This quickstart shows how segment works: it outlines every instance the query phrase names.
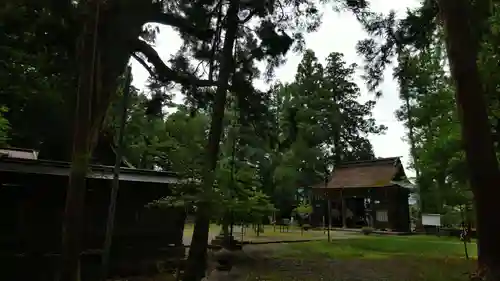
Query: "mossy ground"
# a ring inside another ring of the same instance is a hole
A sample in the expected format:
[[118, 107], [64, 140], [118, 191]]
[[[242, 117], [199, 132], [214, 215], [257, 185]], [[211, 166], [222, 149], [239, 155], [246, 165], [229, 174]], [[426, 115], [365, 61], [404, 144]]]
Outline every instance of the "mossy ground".
[[[464, 256], [464, 245], [456, 239], [427, 236], [414, 236], [402, 237], [350, 235], [347, 239], [335, 239], [330, 242], [324, 240], [302, 243], [255, 245], [245, 246], [244, 251], [237, 255], [234, 277], [234, 281], [253, 280], [282, 281], [294, 280], [313, 281], [319, 280], [346, 281], [468, 281], [468, 273], [475, 268], [476, 244], [468, 244], [469, 253], [473, 259], [466, 260]], [[175, 280], [168, 274], [139, 280], [154, 281], [166, 281]]]

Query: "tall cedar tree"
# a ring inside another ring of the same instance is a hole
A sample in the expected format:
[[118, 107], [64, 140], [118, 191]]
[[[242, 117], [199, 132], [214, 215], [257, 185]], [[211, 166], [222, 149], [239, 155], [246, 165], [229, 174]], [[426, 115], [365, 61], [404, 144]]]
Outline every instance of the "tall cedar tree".
[[481, 44], [484, 26], [488, 24], [490, 5], [489, 1], [477, 2], [474, 6], [467, 0], [454, 1], [446, 0], [439, 0], [440, 15], [444, 23], [446, 44], [452, 77], [455, 81], [457, 106], [462, 125], [462, 137], [464, 142], [472, 190], [473, 190], [477, 215], [478, 247], [479, 254], [480, 270], [484, 270], [487, 280], [500, 280], [500, 221], [490, 218], [497, 203], [494, 198], [500, 195], [500, 191], [496, 187], [500, 186], [500, 173], [493, 143], [485, 100], [486, 94], [483, 88], [482, 79], [477, 66], [478, 54]]
[[496, 200], [500, 193], [497, 187], [500, 183], [500, 173], [494, 147], [485, 101], [487, 92], [483, 88], [484, 83], [478, 68], [477, 62], [483, 38], [491, 33], [489, 22], [494, 1], [476, 1], [462, 0], [458, 1], [446, 0], [424, 1], [421, 8], [408, 14], [407, 18], [396, 24], [394, 12], [385, 18], [371, 13], [364, 14], [360, 19], [370, 34], [377, 37], [385, 36], [386, 41], [379, 46], [373, 39], [363, 40], [358, 47], [358, 51], [364, 54], [368, 62], [366, 69], [371, 89], [376, 89], [385, 66], [400, 49], [412, 47], [418, 49], [424, 48], [429, 44], [437, 26], [444, 26], [446, 48], [452, 76], [456, 86], [456, 103], [462, 127], [462, 139], [465, 149], [471, 188], [474, 195], [474, 201], [477, 214], [477, 222], [480, 274], [487, 276], [488, 280], [500, 280], [500, 241], [496, 238], [500, 236], [500, 221], [493, 218]]
[[[184, 93], [193, 97], [201, 97], [201, 99], [192, 99], [201, 107], [209, 107], [212, 111], [208, 143], [206, 149], [207, 162], [203, 174], [203, 187], [207, 198], [202, 198], [197, 210], [193, 238], [184, 279], [190, 281], [199, 280], [203, 277], [206, 266], [206, 254], [208, 234], [210, 205], [210, 196], [214, 182], [214, 171], [219, 155], [219, 145], [223, 128], [224, 112], [228, 90], [235, 95], [243, 123], [259, 115], [258, 110], [262, 109], [263, 95], [252, 86], [252, 80], [259, 77], [259, 73], [255, 65], [256, 61], [267, 61], [266, 77], [271, 77], [273, 68], [279, 65], [295, 39], [297, 48], [303, 47], [302, 33], [316, 29], [319, 25], [319, 13], [313, 1], [302, 0], [298, 1], [241, 1], [233, 0], [228, 2], [220, 1], [206, 1], [195, 4], [191, 1], [182, 2], [179, 8], [186, 14], [198, 18], [206, 26], [212, 26], [216, 33], [212, 41], [204, 42], [186, 40], [182, 51], [175, 61], [177, 67], [196, 74], [196, 68], [189, 63], [192, 58], [204, 63], [209, 79], [217, 79], [217, 89], [210, 99], [210, 91], [202, 91], [198, 88], [184, 88]], [[339, 1], [344, 7], [360, 10], [358, 1]]]
[[[259, 104], [255, 99], [260, 97], [259, 93], [252, 85], [252, 80], [260, 75], [253, 65], [258, 60], [267, 60], [271, 63], [271, 67], [277, 65], [291, 46], [293, 39], [284, 32], [284, 28], [291, 28], [297, 37], [303, 30], [299, 27], [294, 26], [294, 21], [301, 23], [307, 14], [315, 19], [317, 11], [312, 4], [305, 1], [279, 3], [272, 1], [251, 1], [243, 2], [236, 0], [231, 0], [227, 5], [223, 2], [207, 1], [203, 7], [189, 2], [183, 4], [182, 9], [186, 14], [201, 16], [209, 26], [214, 25], [218, 35], [211, 41], [200, 43], [196, 41], [185, 40], [184, 52], [180, 53], [176, 61], [176, 66], [190, 69], [188, 55], [202, 62], [208, 69], [208, 79], [217, 79], [217, 86], [213, 96], [206, 98], [212, 91], [206, 91], [200, 94], [200, 88], [184, 88], [186, 94], [193, 97], [198, 106], [211, 108], [211, 122], [206, 150], [206, 163], [202, 174], [203, 182], [203, 197], [198, 200], [194, 231], [185, 273], [184, 280], [199, 280], [204, 277], [206, 266], [206, 256], [211, 206], [211, 198], [218, 158], [228, 90], [236, 96], [240, 106], [250, 103]], [[279, 10], [280, 5], [291, 10], [295, 17], [294, 19], [283, 10]], [[306, 27], [317, 27], [317, 22], [313, 20], [313, 24], [305, 22]], [[247, 108], [247, 113], [257, 108]]]
[[374, 101], [363, 103], [356, 102], [361, 92], [353, 80], [355, 65], [346, 65], [340, 53], [333, 53], [328, 56], [325, 66], [320, 63], [312, 50], [307, 50], [298, 66], [295, 80], [289, 84], [278, 84], [272, 87], [269, 97], [268, 106], [258, 125], [268, 128], [262, 134], [258, 129], [255, 134], [262, 140], [258, 145], [261, 156], [258, 161], [261, 181], [264, 192], [273, 198], [273, 202], [280, 211], [276, 217], [290, 217], [290, 206], [295, 205], [296, 187], [310, 186], [322, 181], [325, 163], [329, 165], [334, 164], [334, 158], [346, 161], [374, 159], [373, 149], [367, 138], [367, 134], [377, 134], [383, 132], [385, 126], [378, 126], [370, 116]]

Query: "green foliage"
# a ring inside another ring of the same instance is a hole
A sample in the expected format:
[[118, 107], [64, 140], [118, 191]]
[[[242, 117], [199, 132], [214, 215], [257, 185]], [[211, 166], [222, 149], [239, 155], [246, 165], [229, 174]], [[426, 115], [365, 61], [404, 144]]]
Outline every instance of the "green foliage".
[[[252, 80], [258, 78], [271, 78], [275, 69], [285, 61], [285, 54], [290, 50], [302, 50], [304, 45], [304, 33], [313, 31], [319, 27], [321, 14], [318, 9], [316, 2], [307, 0], [293, 1], [264, 1], [230, 2], [236, 7], [232, 10], [226, 9], [216, 1], [209, 1], [204, 5], [191, 5], [190, 1], [181, 1], [176, 7], [179, 13], [184, 13], [193, 21], [195, 26], [207, 28], [213, 32], [215, 36], [204, 39], [200, 38], [194, 38], [188, 34], [180, 34], [184, 40], [184, 45], [179, 53], [172, 60], [174, 69], [189, 73], [195, 77], [207, 75], [210, 81], [221, 76], [223, 62], [226, 58], [222, 55], [225, 35], [231, 26], [235, 26], [239, 29], [232, 40], [234, 44], [233, 62], [230, 71], [232, 78], [228, 81], [231, 95], [235, 97], [240, 113], [240, 123], [258, 123], [259, 113], [265, 109], [261, 102], [266, 99], [265, 94], [254, 87]], [[183, 92], [186, 96], [186, 103], [190, 108], [206, 110], [210, 108], [214, 97], [214, 91], [206, 87], [195, 87], [189, 84], [183, 84]], [[239, 16], [230, 23], [226, 20], [234, 12]], [[257, 68], [256, 63], [263, 63], [266, 69], [263, 73]], [[283, 9], [287, 9], [287, 13], [283, 14]], [[212, 87], [216, 83], [210, 83]]]
[[443, 68], [442, 63], [445, 59], [441, 42], [430, 46], [426, 51], [416, 54], [405, 54], [400, 56], [400, 65], [396, 73], [401, 85], [401, 97], [408, 101], [397, 114], [399, 119], [412, 128], [415, 154], [418, 158], [414, 159], [414, 167], [419, 170], [421, 176], [418, 180], [420, 197], [422, 201], [423, 212], [444, 212], [446, 206], [456, 206], [467, 203], [471, 199], [468, 191], [464, 155], [461, 144], [460, 126], [456, 111], [453, 86], [450, 78]]
[[[359, 96], [359, 88], [352, 82], [355, 65], [345, 67], [340, 54], [331, 54], [326, 72], [312, 52], [308, 51], [299, 67], [296, 82], [289, 85], [276, 85], [268, 97], [270, 102], [265, 106], [261, 104], [262, 115], [249, 118], [248, 113], [241, 103], [240, 97], [231, 96], [226, 111], [219, 160], [216, 170], [215, 193], [211, 195], [215, 216], [224, 221], [230, 212], [236, 220], [259, 219], [269, 214], [275, 207], [286, 214], [295, 202], [298, 186], [315, 184], [322, 179], [326, 158], [333, 159], [331, 145], [337, 132], [338, 116], [332, 113], [337, 107], [334, 97], [338, 99], [340, 109], [343, 113], [340, 135], [344, 141], [342, 153], [343, 160], [370, 159], [373, 155], [372, 147], [366, 138], [367, 133], [380, 133], [386, 128], [376, 125], [370, 115], [374, 103], [359, 104], [356, 100]], [[157, 126], [150, 130], [147, 122], [135, 120], [132, 112], [129, 126], [141, 128], [129, 134], [139, 136], [138, 141], [141, 145], [128, 144], [129, 149], [138, 151], [127, 155], [141, 154], [141, 147], [147, 147], [160, 154], [156, 159], [165, 159], [164, 163], [153, 161], [157, 165], [167, 170], [175, 171], [186, 177], [200, 179], [205, 157], [204, 149], [209, 120], [205, 110], [196, 110], [194, 115], [187, 95], [187, 107], [179, 106], [179, 111], [166, 117], [165, 127]], [[158, 139], [159, 146], [152, 142], [147, 144], [142, 141], [145, 136]], [[190, 190], [192, 195], [201, 191], [193, 187], [179, 187], [178, 190]], [[129, 156], [132, 162], [136, 163], [137, 157]], [[255, 214], [254, 218], [241, 218], [248, 217], [247, 213]], [[195, 205], [196, 200], [188, 196], [191, 203]], [[148, 110], [143, 107], [139, 111], [143, 112]], [[161, 133], [163, 127], [168, 133]]]
[[258, 173], [260, 166], [261, 155], [259, 149], [259, 140], [253, 133], [253, 128], [243, 124], [238, 124], [239, 118], [239, 113], [235, 103], [231, 103], [227, 111], [226, 116], [227, 127], [224, 133], [220, 159], [216, 172], [216, 188], [221, 198], [214, 206], [220, 211], [220, 218], [226, 219], [230, 217], [232, 222], [239, 223], [261, 223], [262, 219], [272, 214], [275, 208], [271, 202], [270, 197], [263, 192], [263, 186]]
[[[206, 134], [209, 118], [201, 113], [192, 118], [186, 108], [180, 107], [178, 111], [169, 115], [165, 118], [142, 115], [136, 116], [136, 120], [132, 114], [128, 129], [130, 133], [127, 139], [131, 143], [127, 147], [126, 155], [130, 155], [130, 161], [140, 161], [136, 163], [143, 166], [174, 172], [184, 181], [179, 184], [170, 186], [174, 192], [171, 197], [162, 199], [154, 204], [163, 206], [176, 205], [182, 205], [191, 211], [200, 198], [199, 194], [204, 194], [216, 202], [218, 198], [215, 194], [202, 193], [200, 182], [203, 166], [205, 162], [205, 150]], [[132, 123], [134, 119], [137, 123]]]
[[310, 186], [322, 181], [325, 173], [325, 169], [339, 161], [365, 160], [373, 158], [373, 149], [366, 136], [370, 134], [382, 134], [386, 127], [377, 125], [371, 115], [374, 104], [373, 100], [363, 103], [357, 101], [360, 95], [359, 87], [352, 81], [356, 65], [346, 65], [341, 54], [333, 53], [328, 56], [325, 67], [320, 63], [312, 51], [308, 49], [299, 65], [294, 82], [284, 85], [279, 84], [274, 86], [271, 92], [268, 113], [269, 132], [266, 137], [269, 144], [266, 170], [267, 174], [263, 174], [274, 188], [270, 189], [268, 194], [273, 194], [279, 209], [283, 209], [287, 205], [291, 205], [296, 195], [296, 189], [300, 186]]
[[370, 12], [361, 13], [358, 18], [365, 30], [369, 34], [369, 38], [360, 41], [357, 46], [358, 53], [364, 57], [365, 61], [364, 69], [365, 73], [364, 77], [367, 83], [369, 91], [377, 91], [379, 86], [383, 79], [383, 75], [387, 65], [391, 63], [399, 54], [405, 48], [418, 50], [424, 49], [434, 41], [434, 34], [438, 25], [437, 17], [438, 11], [437, 1], [422, 1], [421, 6], [413, 10], [408, 10], [404, 19], [397, 20], [395, 12], [393, 11], [386, 15], [380, 13]]
[[[379, 133], [385, 129], [375, 125], [373, 120], [369, 117], [373, 102], [362, 105], [356, 101], [360, 90], [351, 82], [354, 66], [342, 69], [341, 56], [337, 54], [331, 55], [328, 72], [324, 73], [323, 68], [319, 63], [312, 64], [307, 60], [317, 60], [310, 51], [300, 66], [296, 82], [290, 85], [277, 86], [271, 94], [269, 129], [268, 134], [263, 136], [258, 128], [249, 123], [240, 123], [241, 112], [236, 102], [231, 103], [231, 108], [227, 110], [219, 163], [216, 170], [216, 183], [213, 198], [213, 213], [215, 218], [224, 219], [230, 212], [236, 220], [258, 220], [270, 214], [276, 207], [284, 212], [294, 204], [297, 187], [301, 185], [312, 185], [322, 180], [318, 173], [322, 174], [325, 164], [323, 159], [332, 157], [333, 150], [328, 147], [337, 132], [337, 117], [324, 108], [337, 109], [333, 96], [338, 98], [341, 110], [345, 112], [340, 135], [345, 140], [343, 153], [345, 160], [368, 159], [374, 156], [371, 146], [364, 136], [368, 133]], [[134, 140], [133, 136], [140, 136], [138, 145], [131, 142], [127, 144], [128, 150], [137, 150], [126, 155], [140, 154], [141, 147], [148, 147], [160, 154], [157, 159], [169, 159], [164, 163], [155, 160], [155, 165], [191, 178], [200, 178], [203, 165], [204, 145], [209, 119], [201, 112], [191, 116], [188, 108], [180, 107], [178, 112], [166, 116], [165, 127], [159, 126], [155, 129], [148, 129], [147, 122], [141, 121], [152, 117], [134, 117], [135, 109], [131, 109], [129, 128], [137, 127], [141, 129], [129, 134], [128, 140]], [[196, 188], [179, 187], [178, 190], [192, 190], [191, 195], [183, 194], [191, 206], [196, 204]], [[155, 138], [164, 145], [158, 146], [153, 143], [146, 144], [141, 141], [146, 137]], [[310, 71], [308, 64], [320, 75], [311, 78], [305, 74]], [[170, 205], [179, 203], [166, 200], [162, 204]], [[314, 87], [315, 83], [324, 83], [323, 87]], [[136, 157], [129, 156], [131, 162], [136, 163]], [[166, 134], [161, 132], [162, 128], [166, 130]], [[362, 143], [368, 144], [364, 149]], [[145, 112], [143, 107], [138, 111]], [[300, 105], [307, 104], [307, 108]]]
[[[145, 1], [141, 0], [77, 1], [21, 1], [1, 5], [0, 15], [6, 28], [0, 36], [0, 54], [7, 59], [0, 63], [0, 96], [9, 98], [4, 102], [9, 110], [4, 116], [13, 128], [10, 134], [13, 145], [39, 149], [44, 159], [70, 160], [72, 131], [83, 132], [80, 140], [96, 140], [99, 136], [106, 146], [112, 146], [120, 110], [119, 102], [112, 103], [120, 96], [119, 82], [131, 56], [147, 69], [151, 76], [150, 96], [133, 90], [125, 139], [125, 156], [135, 167], [176, 171], [185, 181], [173, 188], [172, 196], [152, 203], [151, 206], [183, 206], [188, 209], [208, 205], [199, 203], [208, 200], [215, 214], [225, 218], [230, 212], [240, 219], [257, 221], [274, 210], [271, 201], [282, 200], [289, 204], [295, 196], [293, 189], [299, 185], [310, 185], [318, 180], [318, 170], [324, 170], [333, 143], [336, 157], [343, 160], [373, 157], [372, 147], [364, 134], [381, 132], [369, 115], [374, 103], [360, 104], [355, 101], [360, 92], [352, 81], [353, 66], [345, 66], [339, 54], [332, 54], [325, 68], [316, 63], [310, 53], [293, 86], [270, 98], [251, 84], [255, 78], [271, 78], [275, 68], [284, 62], [285, 55], [290, 49], [303, 50], [305, 32], [315, 31], [320, 23], [320, 14], [315, 1], [306, 0], [292, 1], [247, 1], [231, 0], [227, 4], [217, 1]], [[148, 26], [148, 21], [171, 26], [180, 33], [184, 43], [180, 51], [168, 62], [163, 62], [152, 46], [156, 31]], [[221, 124], [226, 94], [229, 90], [234, 105], [231, 121], [238, 120], [233, 128], [241, 136], [237, 138]], [[173, 88], [177, 85], [186, 96], [185, 105], [175, 113], [164, 116], [161, 109], [170, 102]], [[91, 155], [95, 143], [75, 142], [75, 158]], [[365, 8], [364, 1], [334, 1], [358, 13]], [[271, 99], [276, 105], [285, 102], [283, 107], [270, 108], [267, 104]], [[259, 62], [267, 65], [263, 74], [256, 68]], [[302, 110], [299, 100], [306, 101], [309, 110]], [[73, 105], [91, 105], [89, 110], [77, 110], [85, 107]], [[313, 67], [315, 75], [308, 75], [308, 67]], [[99, 19], [99, 24], [94, 24], [94, 16]], [[188, 264], [203, 264], [200, 260]], [[278, 133], [269, 139], [270, 132]], [[212, 119], [207, 113], [213, 109]], [[200, 190], [200, 182], [207, 186]], [[76, 214], [84, 209], [73, 209]], [[69, 231], [68, 238], [76, 234]], [[72, 129], [71, 121], [77, 121]]]
[[[274, 209], [267, 196], [260, 191], [259, 182], [256, 176], [256, 167], [241, 159], [247, 151], [251, 151], [251, 147], [242, 143], [236, 149], [237, 156], [233, 165], [232, 148], [236, 136], [244, 136], [242, 128], [232, 128], [239, 131], [232, 132], [228, 131], [222, 146], [222, 154], [216, 172], [216, 185], [213, 193], [208, 193], [201, 190], [200, 180], [205, 160], [205, 148], [209, 119], [204, 113], [197, 113], [194, 117], [186, 107], [179, 106], [176, 112], [169, 114], [164, 118], [160, 116], [149, 116], [145, 114], [147, 110], [147, 100], [143, 94], [134, 92], [128, 118], [125, 152], [126, 157], [133, 165], [143, 168], [158, 168], [174, 172], [184, 179], [190, 179], [176, 186], [172, 186], [174, 194], [151, 203], [149, 207], [163, 207], [182, 206], [189, 210], [194, 210], [200, 198], [210, 199], [212, 203], [212, 214], [214, 219], [223, 219], [226, 213], [231, 213], [236, 221], [254, 221], [270, 214]], [[112, 118], [108, 121], [112, 130], [115, 120]]]
[[313, 209], [311, 205], [301, 202], [295, 209], [296, 212], [303, 218], [307, 217], [312, 213]]
[[40, 157], [60, 160], [69, 155], [71, 145], [69, 123], [71, 119], [69, 103], [63, 102], [63, 96], [66, 101], [72, 100], [74, 90], [75, 68], [68, 54], [74, 50], [74, 42], [67, 42], [63, 34], [65, 28], [60, 21], [54, 18], [46, 8], [45, 1], [8, 1], [0, 6], [0, 15], [2, 19], [0, 39], [0, 57], [4, 58], [0, 62], [0, 91], [1, 103], [10, 110], [2, 114], [8, 121], [12, 128], [9, 142], [12, 146], [36, 149], [40, 151]]
[[[405, 103], [397, 113], [398, 119], [404, 122], [409, 130], [408, 140], [412, 143], [413, 166], [417, 171], [417, 180], [422, 211], [443, 213], [449, 223], [458, 221], [457, 210], [465, 205], [469, 206], [473, 198], [469, 183], [469, 172], [466, 166], [460, 122], [458, 115], [455, 96], [455, 87], [448, 71], [447, 58], [444, 43], [444, 31], [439, 22], [437, 1], [424, 1], [421, 6], [407, 13], [405, 19], [397, 20], [393, 13], [386, 16], [367, 13], [361, 20], [371, 37], [358, 43], [358, 52], [364, 56], [366, 61], [366, 77], [372, 90], [376, 90], [381, 79], [384, 67], [396, 58], [399, 66], [395, 69], [395, 76], [399, 83], [401, 100]], [[488, 110], [497, 155], [500, 155], [500, 122], [498, 116], [500, 102], [495, 90], [500, 78], [497, 74], [498, 70], [500, 50], [494, 42], [498, 42], [499, 5], [495, 4], [487, 15], [489, 28], [482, 28], [477, 21], [474, 31], [481, 35], [481, 40], [478, 64], [487, 98]], [[481, 7], [474, 4], [470, 8], [476, 9]]]
[[9, 110], [6, 107], [0, 106], [0, 146], [4, 146], [6, 145], [8, 140], [9, 140], [8, 134], [10, 129], [10, 126], [8, 120], [3, 117], [4, 113], [5, 113]]
[[262, 220], [268, 216], [270, 216], [275, 209], [273, 204], [270, 202], [269, 197], [261, 192], [254, 191], [247, 194], [246, 198], [238, 199], [233, 199], [228, 201], [228, 205], [225, 206], [225, 210], [231, 214], [234, 223], [253, 223], [257, 224], [262, 223]]

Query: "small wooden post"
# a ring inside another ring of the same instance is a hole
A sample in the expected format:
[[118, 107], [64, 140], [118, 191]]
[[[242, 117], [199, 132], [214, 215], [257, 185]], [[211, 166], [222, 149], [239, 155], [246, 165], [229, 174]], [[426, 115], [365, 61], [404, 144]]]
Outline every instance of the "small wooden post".
[[329, 197], [327, 202], [328, 208], [328, 215], [327, 213], [328, 219], [328, 231], [327, 229], [328, 235], [328, 242], [331, 242], [331, 236], [330, 232], [331, 226], [331, 201]]
[[324, 232], [325, 233], [326, 232], [326, 228], [325, 217], [323, 214], [322, 219], [322, 224]]
[[276, 219], [276, 213], [277, 212], [273, 211], [272, 220], [273, 227], [273, 231], [276, 232], [276, 222], [277, 224]]
[[343, 228], [347, 228], [346, 219], [346, 202], [343, 194], [343, 190], [341, 188], [340, 192], [341, 198], [341, 203], [342, 221], [342, 226]]

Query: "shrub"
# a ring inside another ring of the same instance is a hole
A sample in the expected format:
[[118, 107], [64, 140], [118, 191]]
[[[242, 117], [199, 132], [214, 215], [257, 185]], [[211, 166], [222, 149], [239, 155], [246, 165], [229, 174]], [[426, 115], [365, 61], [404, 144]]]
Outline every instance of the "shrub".
[[362, 232], [364, 235], [368, 235], [372, 233], [373, 233], [374, 229], [371, 227], [364, 227], [362, 228]]
[[7, 112], [7, 108], [3, 106], [0, 105], [0, 147], [7, 144], [8, 138], [8, 134], [10, 127], [8, 120], [2, 115]]

